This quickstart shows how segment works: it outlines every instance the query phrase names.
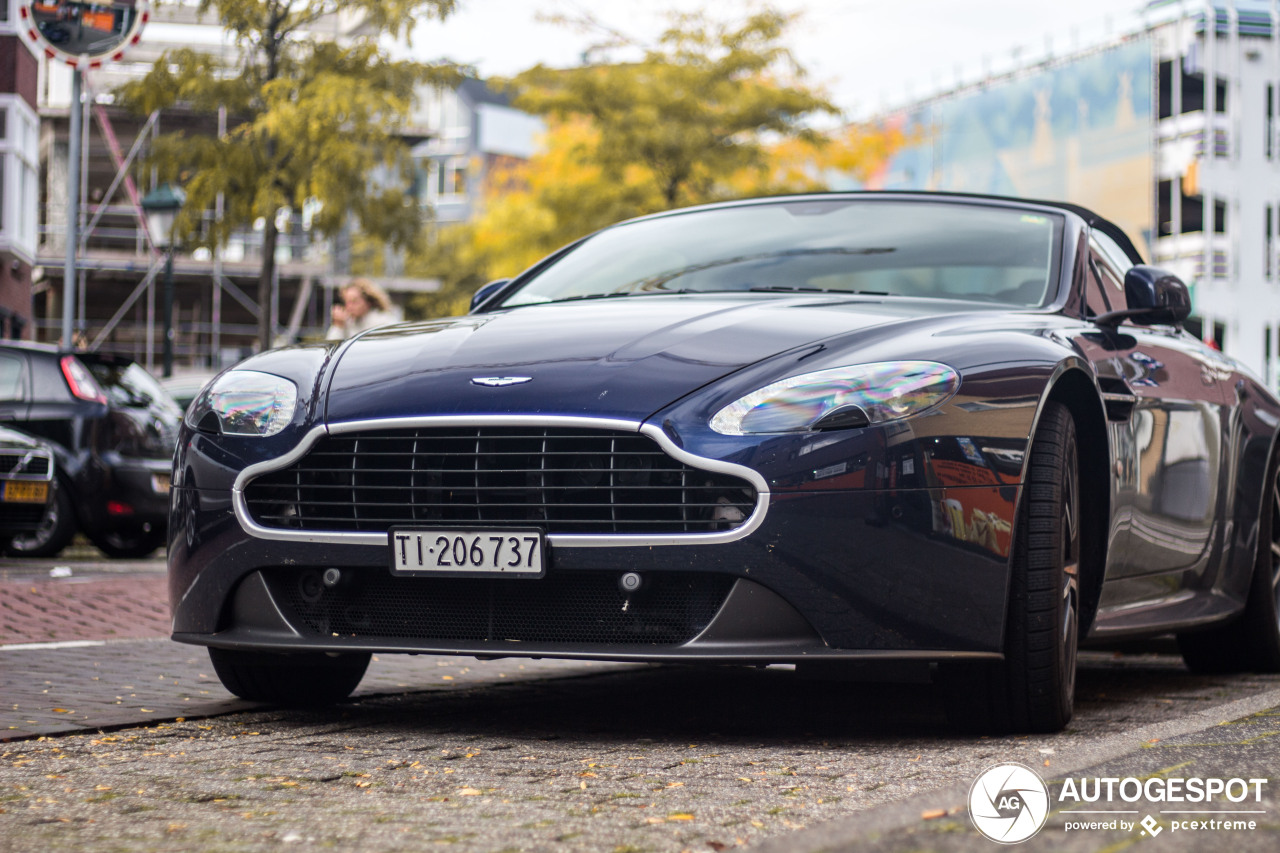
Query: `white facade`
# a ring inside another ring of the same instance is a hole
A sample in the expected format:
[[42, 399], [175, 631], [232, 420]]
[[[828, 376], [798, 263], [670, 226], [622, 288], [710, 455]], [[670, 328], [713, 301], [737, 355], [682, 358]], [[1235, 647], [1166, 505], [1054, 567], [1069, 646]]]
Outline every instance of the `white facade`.
[[[1171, 270], [1192, 287], [1194, 314], [1189, 324], [1280, 390], [1280, 37], [1280, 0], [1158, 0], [1149, 4], [1146, 28], [1075, 53], [1046, 60], [899, 108], [880, 119], [890, 125], [923, 128], [926, 141], [894, 156], [883, 178], [871, 186], [986, 192], [1063, 200], [1085, 205], [1126, 227], [1154, 264]], [[1109, 94], [1096, 84], [1104, 77], [1113, 88]], [[1115, 117], [1098, 123], [1103, 108]], [[1021, 136], [1006, 129], [1015, 125], [1026, 132]], [[1062, 117], [1077, 113], [1073, 126]]]
[[[1154, 242], [1154, 261], [1194, 284], [1194, 312], [1204, 320], [1204, 338], [1212, 338], [1215, 327], [1222, 328], [1224, 349], [1278, 387], [1280, 360], [1280, 273], [1276, 239], [1280, 231], [1280, 145], [1275, 118], [1280, 112], [1280, 40], [1269, 35], [1280, 30], [1280, 9], [1273, 3], [1218, 3], [1216, 28], [1205, 28], [1213, 7], [1199, 6], [1153, 28], [1153, 50], [1161, 103], [1155, 122], [1157, 238]], [[1178, 85], [1189, 76], [1192, 86]], [[1206, 39], [1206, 29], [1218, 31]]]
[[[39, 196], [38, 176], [39, 170], [39, 117], [23, 97], [13, 92], [0, 93], [0, 251], [7, 251], [30, 264], [36, 258]], [[10, 36], [29, 51], [26, 40], [20, 37], [17, 21], [18, 0], [0, 0], [0, 36]]]

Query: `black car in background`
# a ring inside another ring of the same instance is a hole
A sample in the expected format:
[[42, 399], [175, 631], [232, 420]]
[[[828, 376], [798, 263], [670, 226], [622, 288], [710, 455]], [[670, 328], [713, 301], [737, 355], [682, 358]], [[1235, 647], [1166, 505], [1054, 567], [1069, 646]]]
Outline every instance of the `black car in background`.
[[47, 444], [13, 429], [0, 426], [0, 536], [29, 535], [37, 531], [44, 520], [53, 494], [51, 487], [55, 466], [53, 451]]
[[91, 353], [68, 353], [51, 346], [12, 342], [0, 345], [0, 420], [47, 441], [55, 452], [57, 473], [51, 482], [52, 500], [36, 532], [12, 537], [5, 548], [9, 554], [46, 557], [58, 554], [70, 541], [78, 528], [109, 557], [145, 557], [165, 542], [171, 457], [181, 416], [180, 409], [143, 367], [126, 357]]

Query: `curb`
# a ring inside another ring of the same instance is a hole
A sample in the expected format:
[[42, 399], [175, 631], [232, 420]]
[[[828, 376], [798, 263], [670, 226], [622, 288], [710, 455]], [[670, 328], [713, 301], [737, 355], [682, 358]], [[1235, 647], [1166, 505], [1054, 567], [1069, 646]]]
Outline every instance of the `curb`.
[[[944, 811], [949, 816], [965, 812], [969, 786], [967, 782], [919, 794], [904, 800], [769, 839], [749, 848], [756, 853], [819, 853], [845, 848], [862, 840], [906, 828], [921, 821], [924, 811]], [[1134, 753], [1144, 744], [1156, 739], [1163, 740], [1208, 729], [1280, 705], [1280, 688], [1195, 712], [1183, 718], [1156, 723], [1121, 734], [1107, 736], [1094, 743], [1077, 747], [1057, 756], [1052, 768], [1054, 774], [1044, 779], [1049, 783], [1083, 769]]]

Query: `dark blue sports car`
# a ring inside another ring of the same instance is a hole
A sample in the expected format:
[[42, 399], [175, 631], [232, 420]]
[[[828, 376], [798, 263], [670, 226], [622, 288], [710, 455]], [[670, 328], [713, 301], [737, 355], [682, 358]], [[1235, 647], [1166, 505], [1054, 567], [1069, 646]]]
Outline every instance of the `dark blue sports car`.
[[188, 410], [174, 467], [169, 557], [174, 639], [207, 646], [223, 684], [244, 698], [296, 705], [341, 700], [358, 684], [373, 651], [720, 664], [792, 663], [821, 670], [872, 663], [914, 668], [938, 682], [959, 725], [990, 731], [1058, 730], [1071, 718], [1078, 645], [1175, 632], [1192, 668], [1280, 670], [1276, 440], [1280, 405], [1259, 379], [1179, 327], [1190, 311], [1187, 288], [1176, 277], [1147, 265], [1115, 225], [1075, 205], [958, 195], [873, 193], [782, 197], [699, 207], [630, 221], [581, 239], [515, 278], [482, 288], [469, 316], [379, 328], [347, 341], [263, 352], [217, 377]]

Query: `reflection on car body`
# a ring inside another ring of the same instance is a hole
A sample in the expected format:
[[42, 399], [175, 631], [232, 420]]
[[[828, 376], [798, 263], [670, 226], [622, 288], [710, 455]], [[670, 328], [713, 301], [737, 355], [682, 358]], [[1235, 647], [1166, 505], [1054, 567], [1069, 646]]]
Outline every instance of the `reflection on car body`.
[[[255, 356], [212, 382], [188, 408], [175, 456], [170, 563], [175, 639], [208, 646], [222, 682], [242, 697], [285, 703], [338, 701], [355, 688], [373, 651], [727, 664], [895, 662], [935, 677], [959, 726], [991, 731], [1060, 729], [1071, 717], [1079, 643], [1177, 632], [1188, 663], [1200, 669], [1280, 669], [1273, 542], [1280, 541], [1274, 449], [1280, 404], [1258, 379], [1179, 328], [1191, 307], [1184, 283], [1146, 264], [1118, 227], [1076, 205], [945, 194], [845, 193], [735, 202], [645, 217], [588, 236], [515, 278], [481, 288], [469, 316], [379, 328], [342, 343], [292, 347]], [[505, 575], [498, 547], [527, 534], [539, 537], [539, 564]], [[450, 565], [434, 572], [429, 557], [437, 544]]]

